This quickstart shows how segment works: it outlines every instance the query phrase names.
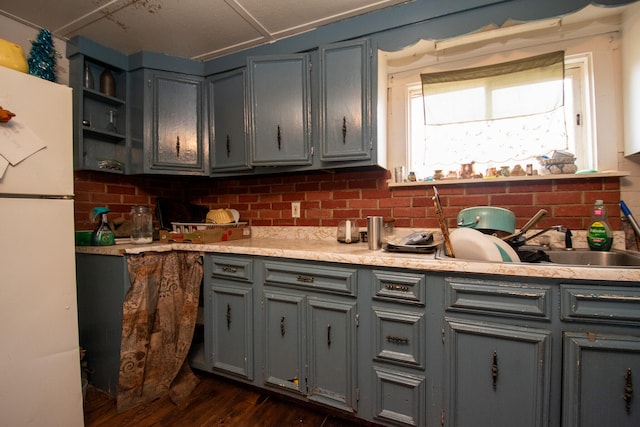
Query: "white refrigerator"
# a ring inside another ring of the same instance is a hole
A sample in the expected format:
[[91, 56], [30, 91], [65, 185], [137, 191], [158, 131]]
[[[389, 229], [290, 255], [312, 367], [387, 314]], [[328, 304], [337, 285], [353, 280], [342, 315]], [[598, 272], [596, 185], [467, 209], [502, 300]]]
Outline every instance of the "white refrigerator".
[[[82, 393], [79, 353], [76, 293], [73, 194], [72, 92], [70, 88], [0, 66], [0, 106], [16, 114], [8, 123], [0, 123], [0, 157], [2, 176], [0, 180], [0, 426], [61, 426], [70, 427], [83, 425]], [[6, 157], [14, 161], [7, 166]], [[21, 161], [15, 160], [27, 156]]]

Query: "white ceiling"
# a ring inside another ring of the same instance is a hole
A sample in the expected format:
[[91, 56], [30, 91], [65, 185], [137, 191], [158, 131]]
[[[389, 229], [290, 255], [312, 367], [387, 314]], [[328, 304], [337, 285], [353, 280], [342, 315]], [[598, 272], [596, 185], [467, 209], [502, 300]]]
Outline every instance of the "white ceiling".
[[143, 50], [199, 60], [205, 60], [235, 52], [314, 29], [322, 25], [408, 1], [404, 0], [58, 0], [45, 2], [41, 0], [0, 0], [0, 14], [33, 27], [49, 29], [56, 37], [67, 39], [80, 35], [125, 54], [130, 54]]

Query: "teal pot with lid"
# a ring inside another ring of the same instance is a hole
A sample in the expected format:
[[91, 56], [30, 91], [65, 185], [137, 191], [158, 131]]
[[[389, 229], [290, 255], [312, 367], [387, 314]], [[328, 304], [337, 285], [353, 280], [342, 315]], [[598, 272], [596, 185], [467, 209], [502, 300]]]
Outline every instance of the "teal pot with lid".
[[512, 235], [515, 231], [515, 225], [516, 221], [515, 214], [509, 210], [504, 208], [487, 206], [481, 206], [463, 209], [457, 216], [457, 226], [477, 229], [484, 232], [491, 233], [500, 232]]

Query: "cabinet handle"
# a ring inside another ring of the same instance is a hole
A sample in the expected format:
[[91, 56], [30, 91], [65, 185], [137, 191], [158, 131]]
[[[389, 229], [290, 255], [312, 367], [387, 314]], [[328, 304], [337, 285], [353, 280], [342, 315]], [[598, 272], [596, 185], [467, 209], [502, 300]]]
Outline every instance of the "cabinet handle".
[[343, 116], [342, 133], [342, 140], [343, 144], [347, 144], [346, 143], [347, 127], [346, 116]]
[[176, 157], [180, 158], [180, 141], [179, 136], [177, 136], [176, 145]]
[[493, 390], [494, 389], [495, 391], [497, 388], [497, 382], [499, 370], [498, 367], [497, 351], [494, 351], [492, 357], [493, 355], [493, 361], [491, 369]]
[[230, 304], [227, 304], [226, 317], [227, 325], [227, 329], [230, 330], [231, 316], [231, 308]]
[[280, 322], [280, 328], [281, 336], [284, 337], [286, 332], [285, 323], [285, 318], [286, 317], [282, 316]]
[[396, 291], [407, 292], [409, 291], [409, 287], [405, 285], [399, 285], [391, 284], [387, 284], [386, 287], [389, 290]]
[[330, 347], [331, 345], [331, 325], [327, 325], [327, 346]]
[[222, 266], [221, 268], [224, 272], [229, 273], [237, 273], [238, 268], [233, 266], [227, 265], [226, 266]]
[[279, 125], [277, 125], [277, 136], [278, 150], [281, 150], [281, 130]]
[[627, 414], [629, 414], [631, 409], [631, 401], [633, 397], [632, 368], [627, 368], [625, 375], [625, 379], [624, 396], [623, 398], [625, 402], [625, 406]]
[[390, 336], [390, 335], [386, 337], [387, 341], [400, 344], [409, 344], [409, 339], [405, 337]]
[[227, 157], [230, 157], [230, 138], [228, 134], [227, 133], [226, 140], [226, 149]]
[[314, 281], [314, 276], [298, 275], [297, 277], [297, 281], [299, 282], [306, 283], [313, 283]]

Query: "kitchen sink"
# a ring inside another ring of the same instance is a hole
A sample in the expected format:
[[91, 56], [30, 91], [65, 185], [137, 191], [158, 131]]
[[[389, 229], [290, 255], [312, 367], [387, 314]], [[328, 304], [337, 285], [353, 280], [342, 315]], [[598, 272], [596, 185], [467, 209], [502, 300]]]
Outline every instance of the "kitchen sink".
[[619, 250], [605, 251], [592, 251], [585, 249], [577, 249], [575, 250], [547, 250], [545, 252], [549, 257], [551, 263], [571, 265], [588, 266], [621, 267], [640, 267], [640, 253], [636, 252]]

